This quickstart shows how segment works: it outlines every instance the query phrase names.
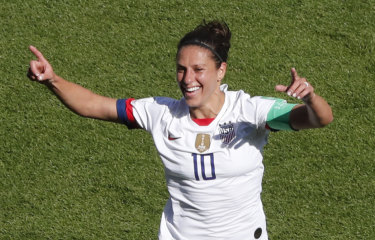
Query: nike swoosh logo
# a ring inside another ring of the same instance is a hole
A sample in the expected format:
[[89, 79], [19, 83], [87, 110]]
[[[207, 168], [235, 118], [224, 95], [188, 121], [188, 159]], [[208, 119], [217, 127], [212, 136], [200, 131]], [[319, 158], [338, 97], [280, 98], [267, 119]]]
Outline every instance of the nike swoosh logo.
[[171, 137], [169, 134], [168, 139], [168, 140], [172, 140], [171, 141], [181, 138], [179, 137]]

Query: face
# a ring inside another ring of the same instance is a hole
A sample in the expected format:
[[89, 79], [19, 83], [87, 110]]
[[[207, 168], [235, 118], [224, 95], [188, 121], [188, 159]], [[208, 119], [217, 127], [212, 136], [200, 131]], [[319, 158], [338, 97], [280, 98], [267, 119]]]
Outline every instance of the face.
[[216, 103], [220, 99], [218, 99], [222, 94], [220, 87], [221, 81], [225, 75], [226, 63], [222, 63], [219, 68], [216, 67], [216, 63], [213, 58], [211, 51], [202, 47], [193, 45], [189, 45], [181, 48], [177, 56], [177, 80], [184, 97], [189, 107], [194, 108], [206, 107]]

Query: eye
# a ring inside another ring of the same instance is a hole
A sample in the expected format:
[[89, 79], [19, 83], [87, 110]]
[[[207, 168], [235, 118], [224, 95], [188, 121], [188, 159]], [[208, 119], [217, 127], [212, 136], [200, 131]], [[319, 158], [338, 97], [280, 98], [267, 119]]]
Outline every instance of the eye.
[[179, 73], [183, 73], [186, 69], [186, 68], [180, 65], [177, 65], [177, 72]]
[[185, 69], [183, 68], [177, 68], [177, 73], [184, 73]]

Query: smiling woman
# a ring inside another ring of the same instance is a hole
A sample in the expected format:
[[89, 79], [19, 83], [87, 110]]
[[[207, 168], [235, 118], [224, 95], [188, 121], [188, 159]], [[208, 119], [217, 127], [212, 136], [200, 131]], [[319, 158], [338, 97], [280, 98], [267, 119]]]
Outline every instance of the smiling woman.
[[208, 24], [204, 24], [200, 25], [195, 29], [184, 36], [179, 42], [176, 60], [177, 62], [177, 80], [184, 96], [187, 104], [190, 108], [190, 113], [192, 117], [197, 119], [206, 118], [215, 118], [224, 104], [224, 94], [220, 89], [221, 82], [225, 75], [226, 71], [226, 63], [228, 56], [230, 45], [231, 32], [225, 23], [213, 21]]
[[165, 97], [154, 97], [142, 99], [113, 99], [98, 95], [80, 86], [65, 80], [54, 73], [50, 64], [34, 46], [29, 48], [38, 59], [30, 62], [28, 75], [30, 79], [47, 85], [68, 108], [80, 115], [124, 124], [129, 128], [140, 128], [149, 132], [152, 136], [164, 166], [167, 185], [170, 196], [162, 214], [159, 233], [159, 240], [179, 240], [192, 239], [209, 240], [268, 239], [265, 217], [261, 200], [263, 170], [262, 153], [270, 131], [323, 127], [333, 120], [331, 109], [325, 100], [314, 93], [314, 88], [303, 78], [299, 77], [295, 69], [291, 70], [292, 80], [290, 86], [278, 85], [274, 88], [292, 97], [303, 100], [304, 104], [289, 104], [280, 99], [260, 97], [251, 97], [243, 91], [229, 91], [227, 85], [221, 83], [226, 73], [231, 34], [227, 25], [221, 22], [214, 21], [202, 24], [184, 36], [179, 43], [176, 60], [177, 79], [184, 98], [178, 100]]
[[187, 104], [190, 108], [190, 113], [193, 118], [211, 118], [216, 117], [222, 107], [225, 98], [224, 94], [220, 89], [221, 81], [225, 75], [226, 67], [226, 63], [223, 61], [218, 69], [212, 59], [210, 50], [194, 45], [189, 45], [183, 47], [179, 52], [177, 58], [177, 80]]

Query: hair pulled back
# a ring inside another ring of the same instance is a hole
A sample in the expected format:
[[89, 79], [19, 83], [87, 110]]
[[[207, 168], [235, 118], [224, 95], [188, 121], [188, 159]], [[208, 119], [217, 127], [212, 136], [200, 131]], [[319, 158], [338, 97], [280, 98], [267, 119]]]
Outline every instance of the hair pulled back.
[[229, 52], [230, 44], [231, 34], [230, 30], [228, 26], [225, 22], [215, 21], [208, 22], [207, 24], [205, 20], [201, 24], [197, 26], [194, 30], [186, 34], [180, 41], [178, 45], [178, 53], [182, 47], [189, 45], [195, 45], [203, 47], [210, 50], [213, 54], [214, 59], [218, 68], [222, 62], [227, 62]]

